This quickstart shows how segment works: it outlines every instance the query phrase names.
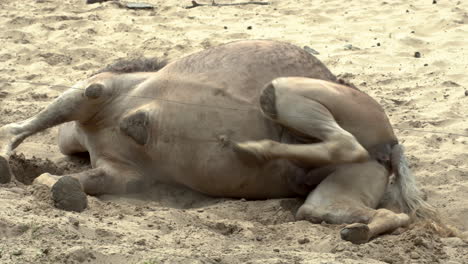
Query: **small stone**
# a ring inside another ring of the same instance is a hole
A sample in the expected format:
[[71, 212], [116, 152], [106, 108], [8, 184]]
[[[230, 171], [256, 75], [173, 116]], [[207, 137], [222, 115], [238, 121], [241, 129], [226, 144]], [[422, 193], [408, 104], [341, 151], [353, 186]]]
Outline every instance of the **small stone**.
[[423, 65], [426, 67], [429, 65], [427, 63]]
[[23, 254], [22, 250], [15, 250], [17, 251], [13, 251], [12, 254], [14, 256], [19, 256]]
[[381, 44], [379, 43], [377, 43], [377, 46], [381, 46]]
[[77, 218], [71, 217], [70, 216], [69, 221], [73, 226], [78, 227], [79, 227], [79, 220], [75, 219]]
[[416, 252], [411, 252], [410, 257], [412, 259], [419, 259], [420, 257], [420, 255]]
[[432, 4], [437, 4], [437, 0], [433, 0]]
[[421, 57], [421, 53], [419, 52], [415, 52], [414, 55], [415, 58], [420, 58]]
[[252, 28], [252, 26], [248, 26], [247, 29], [247, 30], [251, 30]]
[[310, 242], [311, 241], [307, 238], [301, 238], [303, 239], [299, 239], [298, 242], [300, 244], [305, 244]]
[[468, 90], [465, 90], [464, 94], [466, 95], [464, 96], [468, 96]]
[[443, 238], [441, 239], [443, 243], [452, 247], [467, 246], [468, 246], [468, 243], [463, 241], [461, 238], [455, 237], [450, 237], [448, 238]]
[[262, 241], [263, 239], [263, 237], [261, 236], [257, 236], [256, 239], [258, 241]]
[[141, 246], [145, 246], [146, 244], [146, 240], [145, 239], [141, 239], [139, 240], [138, 240], [134, 243], [137, 245]]
[[224, 26], [224, 29], [228, 29], [228, 27], [226, 26]]
[[280, 252], [280, 250], [276, 248], [272, 250], [275, 252]]
[[205, 211], [203, 209], [199, 209], [198, 208], [197, 212], [201, 213]]

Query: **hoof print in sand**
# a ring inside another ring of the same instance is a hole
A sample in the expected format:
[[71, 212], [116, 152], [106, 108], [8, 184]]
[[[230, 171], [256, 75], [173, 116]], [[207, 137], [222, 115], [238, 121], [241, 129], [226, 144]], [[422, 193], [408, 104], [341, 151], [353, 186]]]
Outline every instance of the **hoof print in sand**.
[[51, 191], [52, 193], [52, 198], [54, 202], [55, 207], [62, 210], [69, 211], [82, 212], [87, 206], [87, 197], [83, 190], [82, 190], [80, 182], [76, 179], [69, 176], [63, 176], [54, 184]]

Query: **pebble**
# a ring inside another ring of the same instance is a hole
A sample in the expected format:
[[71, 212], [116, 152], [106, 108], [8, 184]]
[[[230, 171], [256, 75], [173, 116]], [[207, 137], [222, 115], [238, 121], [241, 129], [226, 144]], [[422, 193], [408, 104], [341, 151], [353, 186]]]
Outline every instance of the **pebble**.
[[352, 45], [353, 44], [346, 44], [344, 47], [345, 50], [358, 50], [361, 49], [357, 47]]
[[13, 251], [12, 254], [12, 255], [17, 256], [19, 256], [23, 254], [22, 250], [15, 250], [17, 251]]
[[300, 244], [305, 244], [310, 242], [311, 241], [307, 238], [301, 238], [303, 239], [299, 239], [298, 242]]
[[73, 226], [78, 227], [79, 227], [79, 220], [75, 219], [77, 218], [71, 217], [70, 216], [69, 221]]
[[419, 52], [415, 52], [414, 55], [415, 58], [420, 58], [421, 57], [421, 53]]
[[252, 26], [248, 26], [247, 29], [247, 30], [251, 30], [252, 28]]
[[419, 259], [420, 257], [420, 255], [416, 252], [411, 252], [410, 257], [412, 259]]
[[449, 246], [453, 247], [464, 246], [468, 246], [468, 243], [463, 241], [461, 238], [455, 237], [451, 237], [447, 238], [443, 238], [441, 239], [443, 243]]
[[275, 249], [272, 250], [275, 252], [280, 252], [280, 250], [275, 248]]
[[465, 94], [464, 92], [465, 96], [468, 96], [468, 90], [465, 90]]

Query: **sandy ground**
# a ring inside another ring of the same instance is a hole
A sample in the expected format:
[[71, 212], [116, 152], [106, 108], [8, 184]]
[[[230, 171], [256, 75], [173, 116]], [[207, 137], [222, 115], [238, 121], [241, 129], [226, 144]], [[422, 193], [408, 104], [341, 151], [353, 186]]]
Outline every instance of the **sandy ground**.
[[[383, 105], [407, 150], [413, 170], [428, 196], [428, 201], [437, 206], [445, 219], [463, 232], [468, 231], [468, 85], [468, 1], [439, 0], [436, 5], [430, 0], [403, 1], [361, 0], [274, 1], [268, 6], [202, 7], [183, 9], [190, 1], [164, 0], [145, 0], [157, 6], [154, 11], [137, 11], [124, 9], [113, 3], [86, 5], [84, 0], [36, 0], [12, 1], [0, 0], [0, 125], [24, 119], [38, 112], [61, 93], [62, 88], [14, 82], [22, 80], [70, 85], [118, 58], [137, 55], [157, 56], [171, 59], [233, 40], [265, 38], [288, 41], [302, 47], [308, 46], [319, 52], [317, 56], [336, 74], [341, 74], [374, 97]], [[460, 238], [441, 238], [425, 228], [418, 226], [397, 235], [386, 235], [360, 246], [339, 240], [338, 232], [341, 226], [315, 225], [302, 221], [294, 223], [294, 213], [301, 201], [294, 199], [255, 201], [213, 199], [196, 193], [167, 186], [155, 186], [151, 192], [139, 195], [90, 197], [89, 209], [81, 213], [63, 212], [52, 207], [48, 191], [43, 187], [11, 183], [0, 187], [0, 263], [331, 263], [468, 263], [468, 243]], [[56, 146], [56, 129], [50, 129], [32, 137], [19, 147], [12, 161], [18, 179], [27, 184], [37, 175], [45, 171], [59, 174], [83, 170], [89, 166], [83, 158], [64, 158]], [[422, 131], [439, 131], [441, 135]], [[442, 133], [456, 133], [464, 136]]]

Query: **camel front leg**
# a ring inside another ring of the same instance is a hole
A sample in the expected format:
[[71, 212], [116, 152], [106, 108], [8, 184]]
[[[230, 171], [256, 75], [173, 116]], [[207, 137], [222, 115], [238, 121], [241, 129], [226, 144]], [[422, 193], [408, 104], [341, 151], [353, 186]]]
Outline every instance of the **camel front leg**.
[[0, 183], [6, 183], [10, 181], [13, 176], [10, 168], [8, 162], [12, 152], [27, 137], [44, 130], [69, 121], [86, 121], [100, 109], [102, 105], [109, 97], [112, 88], [105, 86], [105, 82], [101, 82], [88, 84], [84, 82], [80, 82], [69, 90], [65, 92], [42, 111], [36, 115], [24, 121], [10, 124], [0, 127]]
[[73, 174], [58, 176], [45, 173], [36, 178], [33, 183], [46, 185], [51, 189], [52, 197], [55, 207], [63, 210], [81, 212], [87, 207], [87, 195], [117, 194], [134, 192], [142, 190], [147, 186], [142, 178], [136, 173], [128, 169], [118, 167], [105, 166], [96, 168]]

